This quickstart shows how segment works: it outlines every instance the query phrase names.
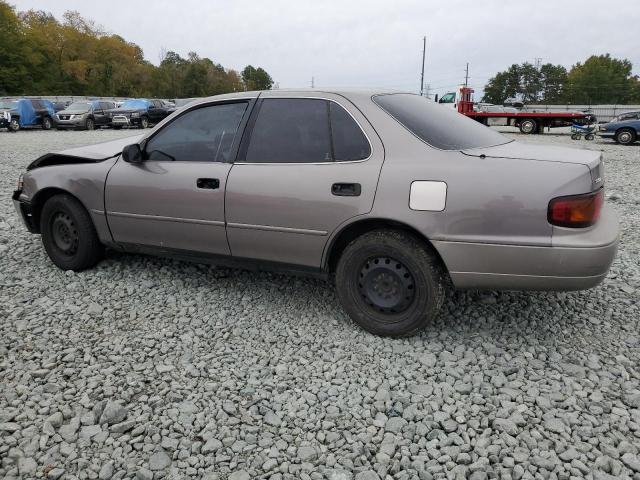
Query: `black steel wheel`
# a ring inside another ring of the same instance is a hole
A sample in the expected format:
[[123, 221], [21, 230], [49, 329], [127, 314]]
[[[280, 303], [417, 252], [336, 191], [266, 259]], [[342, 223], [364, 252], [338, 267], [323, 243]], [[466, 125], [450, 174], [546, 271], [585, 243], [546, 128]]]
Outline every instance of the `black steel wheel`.
[[337, 294], [343, 307], [350, 317], [364, 329], [375, 334], [394, 337], [410, 335], [424, 327], [435, 318], [444, 298], [445, 273], [438, 259], [423, 241], [408, 233], [391, 230], [376, 230], [365, 234], [351, 242], [342, 253], [338, 261], [335, 276]]
[[103, 247], [100, 242], [89, 214], [77, 200], [69, 195], [60, 194], [54, 196], [47, 200], [42, 209], [40, 216], [40, 228], [43, 244], [47, 253], [55, 265], [64, 270], [70, 270], [79, 271], [93, 266], [101, 259], [103, 252]]

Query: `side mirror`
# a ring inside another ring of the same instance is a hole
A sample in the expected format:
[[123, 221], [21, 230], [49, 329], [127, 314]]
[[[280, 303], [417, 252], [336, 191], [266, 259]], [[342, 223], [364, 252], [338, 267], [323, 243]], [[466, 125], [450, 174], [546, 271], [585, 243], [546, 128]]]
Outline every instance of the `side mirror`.
[[125, 162], [137, 164], [143, 162], [143, 157], [141, 147], [137, 144], [130, 144], [132, 145], [125, 146], [122, 152], [122, 157]]

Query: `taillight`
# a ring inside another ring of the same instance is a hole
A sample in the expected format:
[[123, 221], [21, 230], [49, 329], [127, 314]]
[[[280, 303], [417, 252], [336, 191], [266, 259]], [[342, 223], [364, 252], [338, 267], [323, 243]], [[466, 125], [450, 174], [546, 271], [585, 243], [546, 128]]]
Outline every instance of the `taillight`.
[[595, 224], [599, 218], [604, 199], [603, 189], [601, 187], [599, 190], [586, 194], [558, 197], [551, 200], [548, 207], [548, 221], [553, 225], [565, 227], [579, 228], [588, 227]]

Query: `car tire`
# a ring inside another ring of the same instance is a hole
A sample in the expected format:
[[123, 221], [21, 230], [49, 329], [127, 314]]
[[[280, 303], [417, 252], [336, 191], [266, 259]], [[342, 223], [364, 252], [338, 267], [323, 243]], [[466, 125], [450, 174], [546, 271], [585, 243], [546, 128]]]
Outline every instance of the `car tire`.
[[585, 140], [590, 141], [594, 140], [595, 137], [594, 134], [590, 134], [592, 133], [585, 135]]
[[636, 139], [636, 133], [632, 129], [624, 128], [617, 131], [615, 135], [615, 141], [622, 145], [628, 145], [634, 143]]
[[78, 200], [66, 194], [59, 194], [48, 199], [44, 205], [40, 217], [40, 229], [45, 250], [54, 264], [63, 270], [80, 271], [94, 266], [103, 256], [104, 248], [99, 240], [93, 223], [88, 213]]
[[140, 128], [145, 129], [149, 127], [149, 118], [146, 116], [142, 116], [140, 120]]
[[395, 337], [408, 336], [423, 328], [435, 318], [444, 300], [445, 281], [446, 275], [437, 258], [420, 240], [412, 235], [392, 230], [377, 230], [365, 234], [351, 242], [345, 249], [339, 259], [335, 274], [336, 288], [338, 297], [347, 314], [364, 329], [376, 335]]
[[93, 119], [91, 118], [87, 118], [85, 122], [85, 129], [88, 130], [94, 130], [95, 128], [95, 123]]
[[533, 134], [537, 132], [538, 132], [538, 126], [537, 122], [533, 119], [524, 119], [524, 120], [520, 122], [519, 128], [522, 134]]
[[13, 118], [10, 120], [9, 127], [9, 131], [14, 132], [16, 132], [20, 130], [20, 126], [19, 119], [15, 118]]
[[42, 129], [45, 130], [49, 130], [52, 128], [53, 124], [52, 120], [50, 117], [46, 116], [42, 118]]

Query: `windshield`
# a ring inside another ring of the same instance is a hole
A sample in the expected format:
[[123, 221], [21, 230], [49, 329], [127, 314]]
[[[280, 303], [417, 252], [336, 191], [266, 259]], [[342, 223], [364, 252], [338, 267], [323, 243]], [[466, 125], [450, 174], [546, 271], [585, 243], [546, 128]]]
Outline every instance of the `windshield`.
[[146, 109], [149, 103], [145, 100], [127, 100], [118, 108], [127, 109]]
[[17, 101], [5, 100], [0, 100], [0, 109], [13, 109], [17, 107]]
[[449, 108], [446, 108], [416, 94], [385, 94], [373, 97], [374, 102], [416, 136], [433, 147], [445, 150], [460, 150], [493, 146], [507, 143], [513, 140]]
[[454, 92], [452, 93], [448, 93], [442, 96], [440, 100], [439, 99], [439, 103], [454, 103], [456, 94]]
[[88, 112], [91, 106], [91, 104], [90, 103], [82, 102], [74, 102], [64, 109], [68, 111], [81, 112]]

